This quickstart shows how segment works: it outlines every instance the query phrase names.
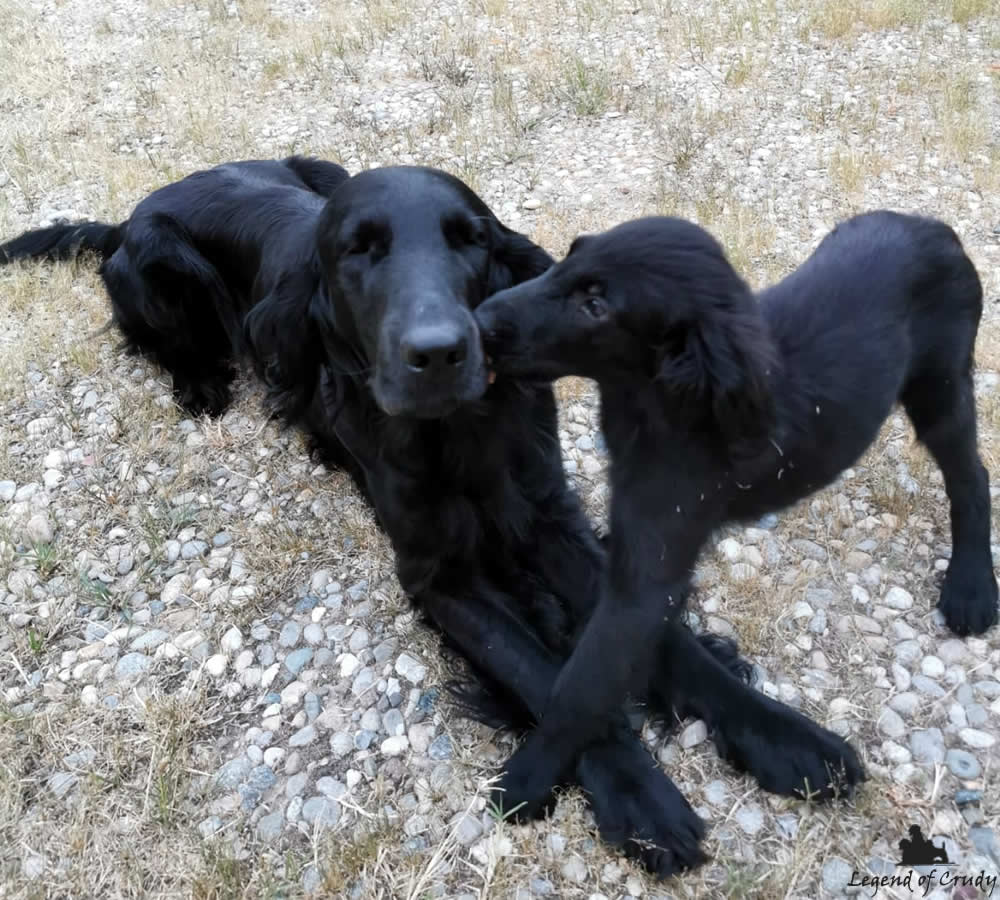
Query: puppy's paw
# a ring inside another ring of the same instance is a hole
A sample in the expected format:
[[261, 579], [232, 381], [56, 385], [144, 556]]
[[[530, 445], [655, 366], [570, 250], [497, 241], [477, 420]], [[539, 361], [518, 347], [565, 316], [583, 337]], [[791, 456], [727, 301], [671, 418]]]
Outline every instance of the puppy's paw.
[[962, 637], [982, 634], [998, 622], [998, 585], [991, 566], [979, 567], [952, 564], [948, 568], [941, 591], [938, 605], [944, 617], [947, 627], [955, 634]]
[[629, 858], [636, 859], [656, 877], [665, 878], [701, 865], [707, 859], [700, 846], [705, 830], [703, 823], [674, 784], [658, 767], [636, 739], [626, 741], [608, 742], [589, 749], [581, 756], [576, 769], [577, 780], [587, 794], [601, 837], [612, 846], [621, 847]]
[[492, 793], [491, 800], [500, 817], [518, 822], [525, 822], [542, 817], [554, 807], [555, 801], [552, 791], [561, 781], [561, 767], [538, 738], [534, 734], [529, 736], [507, 762], [504, 774]]
[[714, 739], [720, 754], [739, 770], [753, 776], [763, 789], [776, 794], [823, 801], [852, 795], [856, 787], [866, 779], [863, 766], [854, 748], [838, 735], [822, 727], [795, 710], [759, 694], [751, 708], [720, 721]]

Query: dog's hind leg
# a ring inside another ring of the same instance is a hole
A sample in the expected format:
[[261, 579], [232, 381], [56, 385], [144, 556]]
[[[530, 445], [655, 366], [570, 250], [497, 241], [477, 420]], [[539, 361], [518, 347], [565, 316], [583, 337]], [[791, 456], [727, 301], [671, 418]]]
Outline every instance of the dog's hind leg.
[[939, 606], [948, 627], [957, 635], [981, 634], [997, 622], [998, 586], [993, 570], [990, 545], [991, 523], [991, 504], [988, 474], [978, 452], [975, 399], [971, 371], [967, 368], [960, 373], [924, 374], [912, 379], [903, 390], [901, 400], [914, 426], [918, 440], [924, 444], [941, 469], [949, 502], [952, 534], [952, 554], [940, 595]]
[[294, 171], [310, 189], [325, 197], [329, 197], [350, 177], [348, 172], [338, 164], [315, 158], [299, 156], [292, 156], [283, 160], [284, 164]]
[[199, 253], [184, 226], [172, 217], [157, 214], [128, 222], [124, 242], [99, 270], [109, 294], [115, 322], [125, 337], [127, 347], [148, 357], [172, 375], [174, 393], [180, 405], [192, 415], [219, 415], [229, 405], [234, 374], [233, 362], [240, 340], [235, 301], [215, 267]]

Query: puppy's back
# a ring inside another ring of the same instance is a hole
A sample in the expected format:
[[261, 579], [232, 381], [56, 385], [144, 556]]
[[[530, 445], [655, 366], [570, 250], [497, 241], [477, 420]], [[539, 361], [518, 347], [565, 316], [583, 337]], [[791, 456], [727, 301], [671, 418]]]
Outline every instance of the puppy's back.
[[823, 238], [811, 256], [785, 279], [759, 294], [763, 313], [779, 333], [805, 341], [823, 331], [849, 329], [856, 332], [863, 324], [873, 329], [895, 322], [926, 305], [959, 304], [963, 313], [979, 316], [983, 296], [978, 276], [953, 228], [934, 218], [882, 210], [860, 214], [840, 223]]

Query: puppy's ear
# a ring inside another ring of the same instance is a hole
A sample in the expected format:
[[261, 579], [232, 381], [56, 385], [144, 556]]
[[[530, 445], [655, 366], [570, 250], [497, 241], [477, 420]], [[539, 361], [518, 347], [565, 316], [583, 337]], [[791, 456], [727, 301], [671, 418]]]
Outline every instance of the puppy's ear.
[[542, 274], [555, 263], [553, 258], [544, 250], [524, 235], [510, 229], [494, 218], [490, 266], [487, 282], [487, 296], [538, 276]]
[[774, 359], [774, 350], [753, 299], [748, 292], [736, 302], [701, 305], [697, 319], [676, 325], [664, 336], [657, 378], [682, 406], [689, 421], [696, 422], [707, 413], [722, 436], [731, 458], [757, 453], [773, 425], [774, 409], [769, 377]]

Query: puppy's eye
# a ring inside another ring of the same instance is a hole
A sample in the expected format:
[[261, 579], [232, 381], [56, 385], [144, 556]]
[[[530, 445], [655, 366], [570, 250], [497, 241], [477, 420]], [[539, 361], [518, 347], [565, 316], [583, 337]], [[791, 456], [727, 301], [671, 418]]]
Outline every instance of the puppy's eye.
[[583, 302], [582, 307], [588, 316], [594, 319], [602, 319], [606, 314], [607, 308], [603, 298], [596, 296], [588, 296]]
[[372, 241], [366, 238], [356, 238], [349, 246], [347, 252], [350, 255], [365, 255], [369, 253], [372, 247]]
[[596, 282], [590, 282], [585, 289], [585, 293], [590, 296], [603, 296], [604, 290], [602, 285]]

